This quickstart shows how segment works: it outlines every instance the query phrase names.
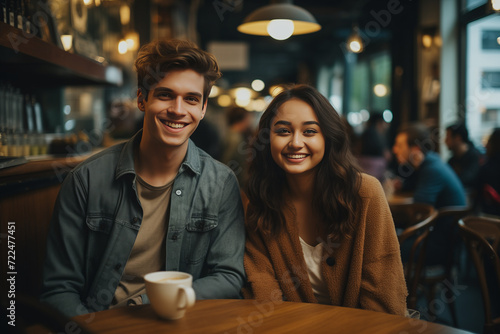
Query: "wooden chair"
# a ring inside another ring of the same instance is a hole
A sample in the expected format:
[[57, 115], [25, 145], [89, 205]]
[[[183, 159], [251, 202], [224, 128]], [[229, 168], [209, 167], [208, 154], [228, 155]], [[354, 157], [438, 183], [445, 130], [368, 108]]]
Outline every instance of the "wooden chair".
[[483, 333], [500, 333], [500, 317], [492, 318], [491, 302], [492, 296], [487, 281], [485, 268], [486, 264], [484, 259], [488, 258], [491, 260], [496, 276], [495, 284], [500, 285], [500, 261], [498, 253], [500, 242], [500, 219], [480, 217], [474, 217], [472, 216], [459, 220], [459, 231], [473, 260], [477, 272], [482, 296], [485, 315], [485, 321]]
[[411, 309], [415, 309], [417, 300], [417, 288], [421, 277], [425, 259], [425, 254], [428, 237], [437, 212], [431, 205], [419, 203], [413, 203], [409, 204], [395, 204], [390, 206], [391, 211], [396, 228], [398, 232], [398, 239], [401, 246], [405, 240], [412, 238], [413, 242], [406, 259], [403, 264], [404, 268], [404, 272], [408, 290], [407, 306]]
[[[453, 268], [458, 262], [456, 258], [456, 254], [458, 238], [456, 228], [458, 221], [468, 215], [472, 212], [472, 206], [451, 206], [439, 209], [436, 217], [435, 217], [432, 229], [437, 227], [437, 224], [444, 223], [442, 222], [448, 223], [450, 229], [448, 234], [450, 238], [446, 256], [446, 262], [438, 266], [433, 266], [432, 270], [427, 270], [424, 268], [422, 283], [427, 286], [427, 298], [429, 305], [434, 299], [436, 294], [435, 294], [438, 284], [445, 284], [454, 281], [453, 272]], [[452, 291], [449, 289], [445, 290], [447, 304], [449, 305], [454, 326], [458, 326], [458, 321], [456, 316], [455, 303], [456, 296], [451, 295]], [[431, 307], [429, 307], [429, 311], [432, 317], [434, 315]]]

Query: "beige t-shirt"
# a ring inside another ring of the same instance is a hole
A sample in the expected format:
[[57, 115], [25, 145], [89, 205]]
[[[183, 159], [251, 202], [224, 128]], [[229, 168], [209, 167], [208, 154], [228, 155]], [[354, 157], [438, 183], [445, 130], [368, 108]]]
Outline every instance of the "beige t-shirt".
[[314, 295], [320, 304], [331, 304], [328, 289], [321, 271], [321, 264], [323, 249], [323, 245], [324, 244], [320, 243], [315, 246], [312, 246], [306, 243], [303, 239], [299, 237], [303, 252], [304, 258], [307, 268], [309, 279], [311, 283]]
[[163, 186], [157, 187], [152, 186], [147, 183], [137, 175], [137, 191], [143, 210], [143, 219], [130, 255], [125, 267], [121, 280], [118, 285], [112, 302], [110, 308], [127, 305], [133, 305], [142, 304], [142, 300], [141, 295], [145, 293], [144, 276], [148, 273], [161, 270], [164, 270], [166, 253], [165, 246], [165, 238], [168, 226], [170, 197], [173, 181]]

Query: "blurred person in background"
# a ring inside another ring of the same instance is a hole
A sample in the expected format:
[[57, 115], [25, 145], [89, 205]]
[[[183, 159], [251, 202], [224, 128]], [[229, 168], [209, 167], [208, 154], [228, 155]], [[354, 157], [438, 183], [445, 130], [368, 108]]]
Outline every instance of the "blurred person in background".
[[394, 153], [399, 165], [399, 173], [403, 178], [403, 183], [396, 186], [396, 190], [410, 191], [413, 192], [413, 198], [414, 202], [426, 203], [432, 205], [437, 209], [447, 206], [461, 206], [466, 204], [465, 190], [462, 184], [450, 166], [442, 161], [440, 157], [433, 149], [437, 146], [437, 142], [431, 137], [428, 127], [423, 124], [417, 123], [412, 123], [401, 128], [396, 137], [393, 149]]
[[459, 178], [463, 185], [467, 189], [475, 189], [476, 181], [480, 165], [480, 153], [469, 139], [468, 130], [463, 122], [458, 122], [447, 127], [446, 130], [445, 144], [452, 153], [452, 155], [448, 162]]
[[[439, 144], [431, 137], [429, 129], [426, 125], [419, 123], [412, 123], [402, 127], [396, 137], [393, 150], [399, 165], [399, 174], [403, 176], [403, 181], [400, 190], [413, 192], [413, 201], [417, 203], [427, 203], [438, 209], [450, 206], [466, 206], [466, 196], [464, 187], [450, 166], [442, 161], [439, 155], [432, 150]], [[426, 265], [442, 265], [448, 261], [448, 252], [457, 233], [457, 228], [450, 219], [445, 219], [436, 224], [433, 231], [429, 236], [426, 254]], [[407, 254], [407, 247], [412, 243], [408, 240], [401, 246], [403, 259]]]
[[477, 189], [478, 197], [479, 209], [484, 213], [497, 216], [500, 216], [500, 128], [495, 128], [490, 136], [486, 145], [486, 151], [487, 161], [480, 169], [478, 175]]
[[226, 110], [226, 118], [228, 127], [228, 131], [223, 141], [223, 151], [221, 161], [230, 167], [236, 175], [240, 184], [240, 188], [244, 189], [248, 178], [248, 167], [251, 157], [247, 154], [251, 139], [253, 118], [251, 114], [244, 108], [235, 106]]
[[386, 142], [386, 132], [388, 128], [388, 124], [383, 118], [382, 113], [376, 112], [370, 114], [366, 129], [363, 132], [360, 138], [360, 153], [357, 157], [359, 164], [363, 171], [375, 177], [380, 181], [383, 182], [385, 173], [387, 168], [387, 164], [391, 157], [391, 154]]
[[217, 126], [212, 123], [206, 119], [200, 120], [197, 130], [192, 134], [191, 138], [196, 145], [215, 159], [221, 161], [221, 157], [223, 152], [222, 148], [223, 142], [218, 130]]

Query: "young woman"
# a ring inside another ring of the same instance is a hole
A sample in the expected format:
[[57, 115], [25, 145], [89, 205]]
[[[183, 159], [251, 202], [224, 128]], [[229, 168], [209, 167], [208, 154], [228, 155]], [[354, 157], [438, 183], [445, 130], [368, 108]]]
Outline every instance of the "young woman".
[[400, 251], [391, 214], [380, 183], [375, 178], [359, 172], [349, 148], [349, 141], [344, 122], [328, 101], [314, 87], [299, 85], [282, 91], [271, 103], [261, 118], [255, 145], [257, 153], [250, 167], [250, 177], [248, 186], [247, 233], [245, 267], [248, 278], [248, 286], [243, 290], [245, 297], [265, 301], [289, 301], [319, 303], [366, 309], [402, 315], [406, 312], [406, 288], [400, 256]]

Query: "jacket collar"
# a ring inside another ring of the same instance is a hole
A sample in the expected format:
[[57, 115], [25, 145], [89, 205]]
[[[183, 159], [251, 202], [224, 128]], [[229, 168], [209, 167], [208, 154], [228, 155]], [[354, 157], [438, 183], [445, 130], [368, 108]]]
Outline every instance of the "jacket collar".
[[[116, 169], [116, 178], [117, 178], [130, 173], [135, 175], [134, 154], [136, 148], [138, 149], [142, 136], [142, 128], [130, 139], [124, 145], [120, 155]], [[181, 173], [187, 168], [196, 174], [200, 174], [201, 168], [200, 158], [198, 149], [192, 140], [189, 139], [187, 152], [183, 162], [178, 172]]]

